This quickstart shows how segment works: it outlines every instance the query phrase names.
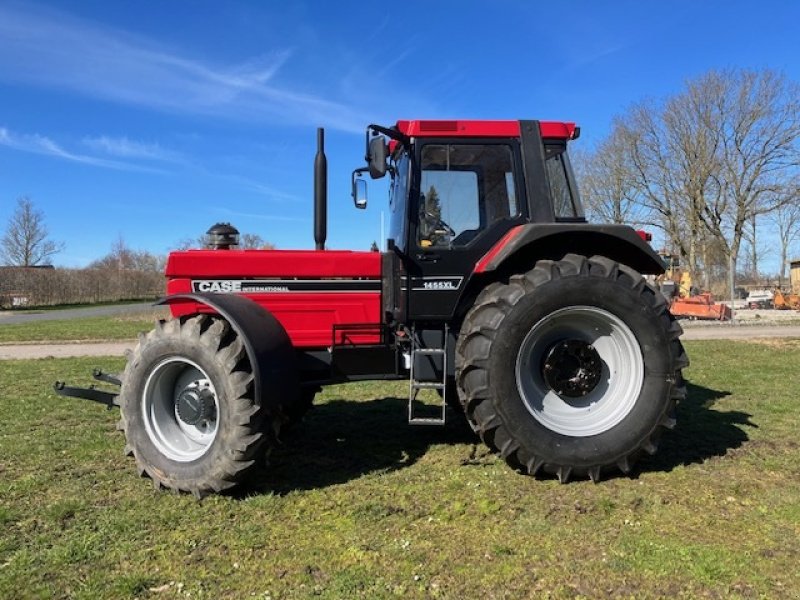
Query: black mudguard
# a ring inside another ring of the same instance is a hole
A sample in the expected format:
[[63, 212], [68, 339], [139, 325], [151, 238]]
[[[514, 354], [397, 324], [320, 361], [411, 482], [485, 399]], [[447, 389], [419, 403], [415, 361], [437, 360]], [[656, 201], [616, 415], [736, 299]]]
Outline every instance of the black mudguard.
[[230, 294], [198, 293], [188, 293], [169, 296], [158, 301], [155, 305], [170, 305], [175, 303], [188, 302], [199, 303], [208, 307], [228, 321], [243, 343], [253, 372], [255, 398], [260, 398], [261, 405], [273, 410], [285, 411], [286, 407], [292, 406], [299, 394], [299, 374], [296, 355], [293, 345], [284, 327], [268, 310], [247, 297]]
[[482, 272], [495, 271], [508, 264], [529, 264], [532, 260], [547, 259], [559, 259], [569, 252], [587, 256], [602, 255], [634, 269], [643, 274], [662, 274], [666, 267], [661, 259], [648, 243], [644, 241], [637, 231], [627, 225], [597, 225], [578, 223], [554, 223], [552, 224], [531, 224], [522, 226], [520, 232], [507, 241], [502, 248], [490, 251], [491, 258], [483, 266]]

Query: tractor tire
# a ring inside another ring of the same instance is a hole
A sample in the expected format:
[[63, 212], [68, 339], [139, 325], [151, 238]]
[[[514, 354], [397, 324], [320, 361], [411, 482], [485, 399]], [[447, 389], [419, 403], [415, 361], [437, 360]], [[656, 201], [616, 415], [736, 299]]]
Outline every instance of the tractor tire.
[[616, 468], [627, 474], [642, 452], [655, 453], [662, 428], [674, 428], [675, 403], [686, 395], [681, 370], [689, 364], [679, 338], [683, 330], [671, 314], [664, 299], [639, 273], [606, 257], [569, 254], [559, 261], [541, 260], [530, 271], [490, 285], [481, 292], [462, 325], [456, 348], [457, 383], [468, 420], [487, 445], [515, 467], [531, 475], [550, 473], [564, 483], [572, 477], [588, 477], [596, 482], [603, 474]]
[[197, 498], [234, 487], [255, 464], [265, 443], [272, 440], [279, 426], [266, 422], [265, 412], [254, 397], [253, 374], [243, 343], [224, 319], [206, 314], [159, 322], [150, 333], [140, 335], [139, 343], [130, 356], [123, 375], [120, 397], [121, 419], [119, 426], [126, 436], [126, 453], [134, 456], [140, 474], [149, 476], [157, 489], [162, 487], [194, 494]]

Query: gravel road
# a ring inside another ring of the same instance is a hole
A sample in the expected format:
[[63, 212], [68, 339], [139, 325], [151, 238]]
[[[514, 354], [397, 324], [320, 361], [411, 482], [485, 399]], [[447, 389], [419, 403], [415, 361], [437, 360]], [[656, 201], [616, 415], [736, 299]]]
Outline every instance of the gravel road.
[[0, 345], [0, 360], [23, 359], [59, 358], [90, 356], [121, 356], [129, 349], [134, 349], [136, 341], [126, 341], [124, 342], [82, 343], [18, 344]]
[[684, 334], [681, 340], [705, 340], [722, 339], [739, 340], [773, 338], [800, 338], [800, 325], [755, 325], [749, 324], [733, 325], [722, 323], [704, 325], [694, 325], [682, 324], [684, 328]]
[[[136, 341], [125, 341], [121, 342], [87, 343], [27, 344], [0, 345], [0, 360], [76, 357], [83, 356], [120, 356], [135, 346]], [[800, 325], [732, 325], [722, 323], [700, 324], [690, 322], [684, 324], [685, 333], [682, 337], [683, 340], [701, 340], [724, 339], [742, 340], [749, 339], [800, 337]]]
[[60, 320], [87, 317], [94, 317], [124, 314], [132, 314], [154, 310], [152, 302], [141, 303], [69, 309], [36, 312], [0, 311], [0, 325], [23, 323], [38, 321]]

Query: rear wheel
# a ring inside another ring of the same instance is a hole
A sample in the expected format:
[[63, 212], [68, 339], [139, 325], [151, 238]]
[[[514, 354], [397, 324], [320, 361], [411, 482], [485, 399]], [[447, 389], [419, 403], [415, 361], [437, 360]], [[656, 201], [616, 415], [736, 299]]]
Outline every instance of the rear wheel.
[[226, 321], [217, 317], [198, 315], [163, 322], [141, 339], [129, 360], [123, 376], [120, 400], [122, 418], [119, 426], [125, 432], [128, 453], [133, 454], [141, 474], [149, 476], [157, 486], [194, 493], [198, 497], [233, 487], [256, 463], [256, 459], [274, 428], [266, 426], [264, 412], [254, 397], [252, 369], [241, 341]]
[[533, 475], [541, 471], [557, 475], [564, 482], [572, 476], [588, 476], [596, 481], [603, 471], [616, 467], [626, 473], [641, 452], [655, 453], [661, 428], [674, 426], [674, 404], [684, 393], [680, 369], [689, 364], [679, 340], [682, 330], [668, 310], [663, 298], [636, 272], [607, 258], [570, 255], [559, 261], [539, 261], [531, 271], [511, 277], [508, 283], [493, 283], [481, 293], [462, 326], [456, 350], [457, 381], [468, 417], [485, 442], [512, 464]]

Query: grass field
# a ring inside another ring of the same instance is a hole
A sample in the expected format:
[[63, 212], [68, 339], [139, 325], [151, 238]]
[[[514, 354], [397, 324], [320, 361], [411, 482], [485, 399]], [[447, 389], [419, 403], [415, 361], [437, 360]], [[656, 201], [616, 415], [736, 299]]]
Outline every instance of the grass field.
[[168, 313], [168, 309], [154, 309], [149, 312], [115, 316], [85, 317], [70, 319], [46, 321], [33, 321], [28, 323], [4, 324], [0, 320], [0, 343], [36, 342], [51, 341], [55, 342], [120, 340], [135, 339], [138, 333], [152, 329], [156, 318], [165, 318]]
[[87, 401], [58, 399], [49, 391], [53, 379], [81, 382], [95, 364], [120, 369], [121, 359], [74, 359], [0, 362], [0, 598], [525, 598], [667, 597], [800, 598], [800, 467], [797, 340], [768, 343], [690, 342], [689, 397], [679, 408], [679, 426], [663, 438], [660, 453], [641, 464], [637, 476], [566, 484], [523, 477], [484, 450], [458, 416], [444, 429], [408, 427], [404, 421], [404, 385], [369, 383], [328, 388], [304, 423], [289, 435], [263, 474], [239, 495], [211, 497], [199, 502], [192, 497], [154, 491], [122, 454], [123, 439], [114, 428], [117, 415]]

